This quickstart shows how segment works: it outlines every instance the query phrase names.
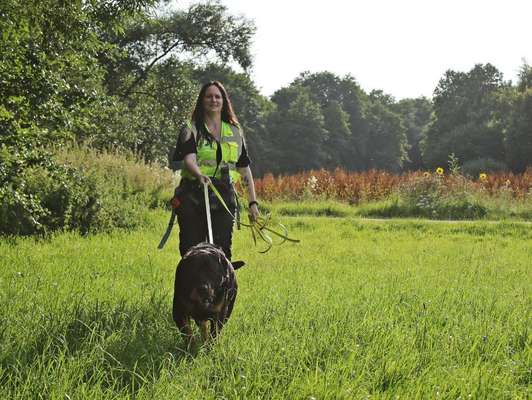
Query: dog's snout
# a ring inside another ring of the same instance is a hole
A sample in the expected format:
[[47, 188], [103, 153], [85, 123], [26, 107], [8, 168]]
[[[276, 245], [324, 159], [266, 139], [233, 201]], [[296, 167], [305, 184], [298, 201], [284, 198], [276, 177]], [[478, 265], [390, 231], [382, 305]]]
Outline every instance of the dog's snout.
[[209, 305], [213, 303], [214, 299], [214, 291], [210, 285], [206, 284], [195, 288], [191, 292], [190, 298], [192, 300], [205, 305]]

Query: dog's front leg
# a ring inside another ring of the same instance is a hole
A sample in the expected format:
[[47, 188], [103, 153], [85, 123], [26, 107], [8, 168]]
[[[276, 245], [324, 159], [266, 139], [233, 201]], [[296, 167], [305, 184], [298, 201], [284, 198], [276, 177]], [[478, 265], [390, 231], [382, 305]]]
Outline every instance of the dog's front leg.
[[200, 330], [201, 336], [202, 339], [204, 343], [208, 341], [210, 335], [209, 334], [209, 320], [204, 320], [202, 321], [196, 321], [197, 324]]
[[181, 314], [178, 310], [174, 309], [173, 317], [177, 327], [184, 336], [188, 347], [191, 345], [193, 337], [193, 332], [190, 323], [189, 317]]
[[212, 321], [211, 328], [211, 336], [214, 338], [220, 333], [223, 327], [223, 326], [227, 319], [226, 317], [227, 313], [227, 306], [225, 306], [218, 314], [215, 320]]

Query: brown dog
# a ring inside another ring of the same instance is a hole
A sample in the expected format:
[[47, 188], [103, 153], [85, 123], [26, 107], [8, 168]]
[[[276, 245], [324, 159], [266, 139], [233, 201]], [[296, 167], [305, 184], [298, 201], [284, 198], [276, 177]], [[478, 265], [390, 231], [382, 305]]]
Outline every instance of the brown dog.
[[187, 336], [189, 343], [192, 339], [192, 330], [190, 324], [190, 318], [194, 319], [200, 330], [202, 338], [205, 342], [209, 337], [209, 322], [210, 324], [210, 336], [214, 337], [219, 333], [231, 314], [237, 294], [237, 283], [234, 271], [245, 264], [241, 261], [237, 261], [231, 264], [219, 247], [205, 242], [194, 246], [186, 253], [177, 266], [175, 277], [173, 308], [173, 318], [180, 331]]

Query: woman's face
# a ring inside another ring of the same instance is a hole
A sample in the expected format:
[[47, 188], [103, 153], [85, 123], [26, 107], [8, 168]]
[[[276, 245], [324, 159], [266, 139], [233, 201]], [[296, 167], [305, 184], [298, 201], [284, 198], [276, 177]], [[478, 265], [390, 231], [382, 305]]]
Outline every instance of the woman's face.
[[222, 109], [223, 103], [223, 98], [221, 92], [216, 85], [212, 85], [207, 88], [203, 101], [203, 106], [206, 113], [220, 113]]

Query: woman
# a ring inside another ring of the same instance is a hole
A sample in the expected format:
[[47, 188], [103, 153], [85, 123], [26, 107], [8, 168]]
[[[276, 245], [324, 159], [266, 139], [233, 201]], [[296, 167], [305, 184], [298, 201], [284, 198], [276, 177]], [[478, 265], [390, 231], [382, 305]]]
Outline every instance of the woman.
[[[255, 220], [259, 214], [252, 174], [249, 166], [250, 162], [241, 130], [225, 88], [219, 81], [210, 81], [201, 88], [191, 120], [181, 131], [179, 135], [174, 156], [175, 161], [183, 161], [182, 178], [178, 190], [181, 203], [177, 211], [178, 221], [180, 229], [180, 252], [182, 257], [194, 244], [206, 241], [207, 235], [207, 227], [203, 186], [212, 182], [216, 186], [234, 216], [237, 204], [233, 183], [242, 179], [248, 193], [250, 219]], [[233, 219], [214, 196], [210, 196], [212, 229], [214, 243], [222, 248], [227, 258], [231, 260], [231, 249], [233, 225]]]

